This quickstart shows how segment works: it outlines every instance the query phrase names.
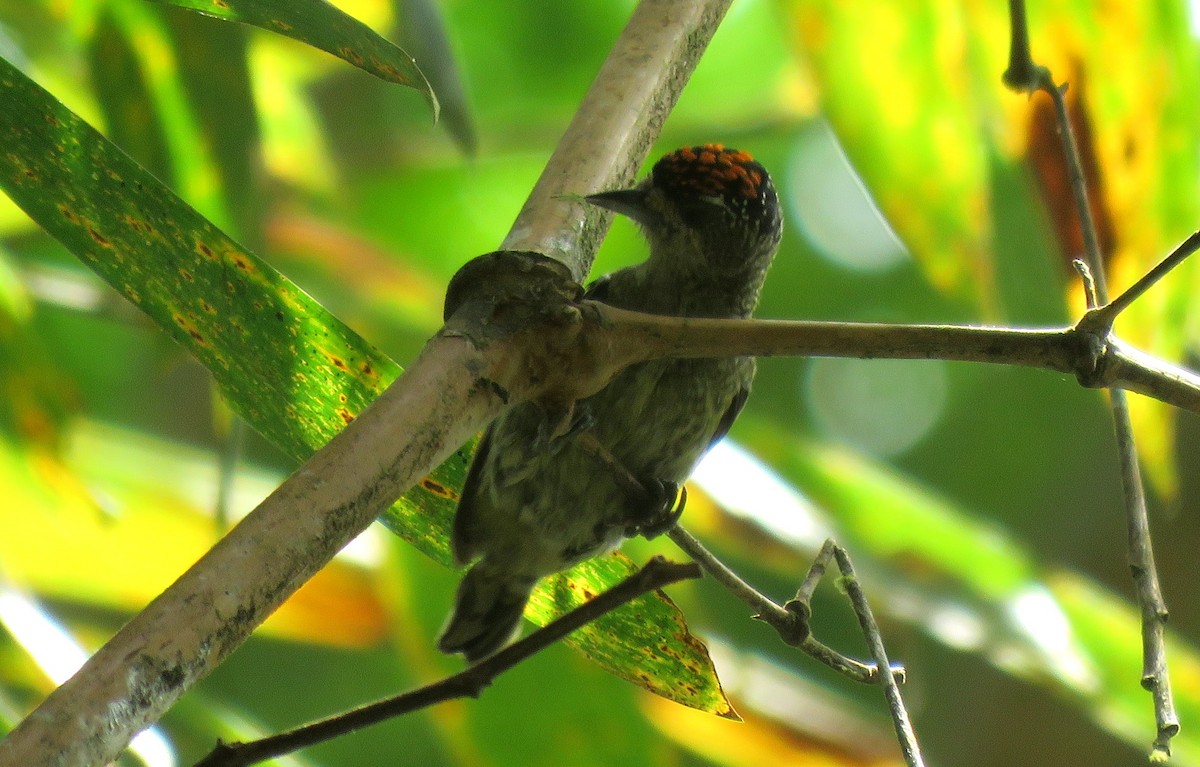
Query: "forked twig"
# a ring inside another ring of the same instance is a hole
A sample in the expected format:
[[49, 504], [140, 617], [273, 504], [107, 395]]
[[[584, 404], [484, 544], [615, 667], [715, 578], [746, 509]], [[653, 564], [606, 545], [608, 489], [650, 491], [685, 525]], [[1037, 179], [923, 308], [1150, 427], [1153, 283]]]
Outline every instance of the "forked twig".
[[[668, 537], [697, 562], [711, 576], [741, 601], [750, 606], [755, 612], [754, 618], [770, 625], [783, 641], [851, 679], [861, 683], [876, 684], [881, 678], [877, 667], [846, 656], [815, 639], [809, 626], [810, 610], [807, 602], [812, 590], [802, 599], [800, 595], [782, 607], [746, 582], [714, 555], [686, 530], [677, 525], [667, 533]], [[829, 556], [823, 549], [814, 562], [805, 583], [815, 587], [825, 569]], [[902, 667], [895, 667], [891, 671], [903, 681], [904, 671]]]
[[1095, 309], [1089, 313], [1101, 328], [1110, 329], [1119, 313], [1123, 311], [1151, 287], [1200, 248], [1200, 230], [1190, 235], [1166, 257], [1115, 299]]
[[[815, 558], [795, 597], [782, 607], [749, 585], [681, 527], [676, 526], [667, 535], [736, 597], [756, 611], [755, 617], [771, 625], [784, 641], [856, 681], [882, 685], [907, 767], [920, 767], [924, 762], [899, 689], [905, 675], [903, 667], [890, 665], [879, 630], [846, 551], [831, 539], [827, 539]], [[850, 658], [815, 640], [810, 629], [812, 595], [826, 571], [831, 560], [836, 561], [842, 576], [842, 581], [875, 663], [867, 664]]]

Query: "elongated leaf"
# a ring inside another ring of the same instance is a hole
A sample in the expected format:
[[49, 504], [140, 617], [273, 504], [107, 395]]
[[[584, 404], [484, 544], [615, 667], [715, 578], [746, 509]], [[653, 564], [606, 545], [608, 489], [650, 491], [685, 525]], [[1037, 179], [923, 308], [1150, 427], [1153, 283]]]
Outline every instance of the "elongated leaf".
[[439, 108], [437, 97], [412, 56], [379, 35], [367, 26], [323, 0], [154, 0], [225, 20], [240, 22], [278, 33], [328, 52], [382, 79], [410, 87], [420, 92], [430, 104], [436, 120]]
[[400, 0], [403, 42], [425, 65], [425, 70], [440, 95], [443, 124], [448, 132], [468, 155], [476, 155], [477, 140], [458, 63], [453, 54], [441, 10], [433, 0]]
[[233, 233], [253, 245], [261, 242], [262, 209], [267, 205], [264, 176], [261, 172], [259, 122], [249, 69], [247, 31], [203, 16], [180, 11], [164, 15], [178, 65], [178, 78], [186, 93], [203, 143], [210, 148], [212, 172], [222, 180], [220, 184]]
[[[216, 228], [82, 120], [4, 60], [0, 59], [0, 143], [0, 185], [33, 219], [143, 311], [207, 367], [232, 407], [274, 444], [301, 461], [353, 419], [400, 374], [400, 368], [279, 273]], [[661, 596], [641, 600], [570, 640], [606, 669], [663, 696], [709, 711], [731, 715], [705, 648], [685, 631], [682, 617], [670, 601]], [[440, 563], [450, 564], [447, 534], [470, 452], [464, 448], [414, 488], [381, 518], [388, 527]], [[569, 580], [557, 579], [544, 586], [538, 603], [562, 609], [619, 581], [632, 568], [627, 558], [609, 557], [576, 568]], [[545, 622], [549, 613], [535, 609], [530, 616]]]
[[[735, 720], [739, 718], [728, 701], [711, 665], [707, 647], [689, 632], [682, 613], [661, 591], [656, 594], [643, 596], [621, 609], [607, 614], [578, 630], [570, 637], [590, 658], [607, 670], [667, 699]], [[620, 552], [583, 562], [568, 572], [548, 578], [534, 594], [527, 616], [542, 624], [596, 596], [589, 584], [612, 584], [630, 576], [638, 568]]]

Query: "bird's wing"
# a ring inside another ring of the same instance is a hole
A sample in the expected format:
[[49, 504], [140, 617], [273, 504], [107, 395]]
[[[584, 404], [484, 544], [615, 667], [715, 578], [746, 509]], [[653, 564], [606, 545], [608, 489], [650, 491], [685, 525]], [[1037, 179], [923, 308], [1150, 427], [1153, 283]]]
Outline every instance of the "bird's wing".
[[607, 303], [607, 296], [611, 275], [604, 275], [590, 283], [586, 287], [583, 298]]
[[723, 414], [709, 442], [708, 448], [710, 448], [723, 438], [729, 431], [747, 401], [750, 389], [746, 386], [739, 389], [735, 394], [726, 410]]
[[460, 565], [468, 563], [476, 557], [479, 551], [478, 523], [478, 507], [480, 492], [480, 476], [482, 469], [488, 458], [494, 427], [489, 427], [480, 439], [463, 485], [454, 520], [451, 542], [452, 551], [455, 561]]

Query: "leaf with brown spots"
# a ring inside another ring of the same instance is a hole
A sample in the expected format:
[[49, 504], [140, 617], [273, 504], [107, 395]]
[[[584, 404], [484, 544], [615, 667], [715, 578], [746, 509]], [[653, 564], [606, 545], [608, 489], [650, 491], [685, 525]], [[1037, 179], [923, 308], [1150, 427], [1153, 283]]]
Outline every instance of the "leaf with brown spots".
[[[726, 697], [714, 669], [706, 645], [689, 632], [682, 613], [662, 591], [639, 598], [620, 609], [604, 615], [573, 633], [567, 640], [606, 670], [664, 698], [729, 719], [739, 718]], [[582, 562], [568, 572], [549, 577], [534, 593], [525, 616], [541, 625], [593, 598], [599, 584], [615, 584], [637, 571], [637, 566], [620, 552]]]
[[266, 0], [153, 0], [160, 3], [177, 6], [216, 18], [243, 23], [281, 34], [332, 54], [379, 78], [415, 89], [423, 95], [432, 108], [436, 121], [439, 109], [438, 100], [426, 78], [411, 55], [379, 35], [362, 22], [350, 16], [324, 0], [288, 0], [281, 2]]
[[[298, 461], [305, 459], [369, 404], [400, 373], [400, 368], [285, 278], [200, 215], [143, 168], [8, 63], [0, 59], [0, 139], [8, 150], [0, 159], [0, 186], [34, 220], [150, 317], [208, 368], [229, 404], [268, 439]], [[450, 562], [444, 534], [454, 510], [451, 502], [418, 486], [384, 517], [390, 528], [441, 562]], [[462, 483], [466, 453], [451, 460], [433, 475], [439, 484], [457, 487]]]

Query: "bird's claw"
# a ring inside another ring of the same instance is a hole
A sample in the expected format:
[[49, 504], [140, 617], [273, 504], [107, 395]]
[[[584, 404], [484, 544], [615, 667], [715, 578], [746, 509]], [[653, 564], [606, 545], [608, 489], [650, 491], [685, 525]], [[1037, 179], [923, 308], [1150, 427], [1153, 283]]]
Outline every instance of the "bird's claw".
[[642, 482], [652, 500], [647, 504], [645, 513], [626, 527], [626, 537], [642, 536], [648, 539], [652, 539], [668, 531], [677, 524], [686, 506], [687, 494], [686, 488], [679, 483], [667, 480], [651, 480]]

